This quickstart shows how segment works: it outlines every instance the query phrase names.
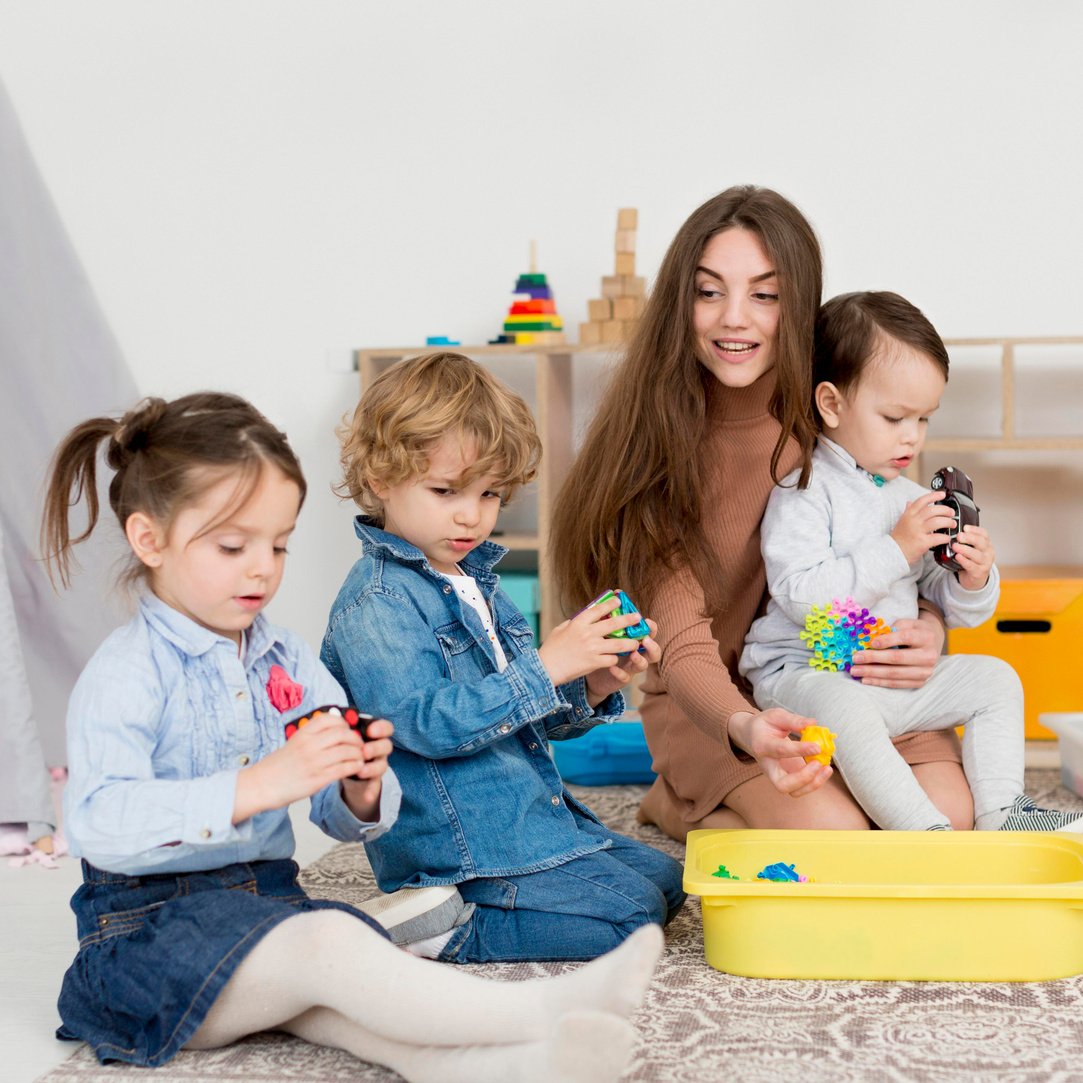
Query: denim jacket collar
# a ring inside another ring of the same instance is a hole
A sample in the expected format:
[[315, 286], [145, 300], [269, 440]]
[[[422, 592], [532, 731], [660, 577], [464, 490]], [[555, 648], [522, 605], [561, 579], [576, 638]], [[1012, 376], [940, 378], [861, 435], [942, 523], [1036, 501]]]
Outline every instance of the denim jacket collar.
[[[433, 574], [437, 574], [422, 551], [402, 538], [379, 527], [371, 517], [359, 515], [354, 518], [355, 533], [362, 542], [363, 549], [380, 549], [393, 559], [399, 562], [423, 566]], [[490, 583], [494, 579], [493, 567], [509, 552], [506, 548], [494, 542], [486, 540], [468, 554], [459, 564], [463, 571], [481, 582]]]
[[[146, 620], [161, 636], [186, 654], [195, 657], [206, 653], [221, 643], [228, 643], [232, 649], [235, 645], [227, 638], [200, 625], [164, 602], [148, 589], [140, 595], [139, 606]], [[244, 662], [246, 668], [278, 643], [282, 642], [275, 628], [261, 613], [257, 615], [246, 634], [246, 650]]]

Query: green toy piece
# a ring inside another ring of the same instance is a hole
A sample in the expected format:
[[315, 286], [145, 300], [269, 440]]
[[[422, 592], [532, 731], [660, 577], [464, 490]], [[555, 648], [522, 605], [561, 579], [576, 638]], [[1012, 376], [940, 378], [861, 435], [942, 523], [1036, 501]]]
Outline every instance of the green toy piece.
[[710, 875], [724, 879], [737, 880], [741, 878], [730, 873], [725, 865], [719, 865], [718, 870]]

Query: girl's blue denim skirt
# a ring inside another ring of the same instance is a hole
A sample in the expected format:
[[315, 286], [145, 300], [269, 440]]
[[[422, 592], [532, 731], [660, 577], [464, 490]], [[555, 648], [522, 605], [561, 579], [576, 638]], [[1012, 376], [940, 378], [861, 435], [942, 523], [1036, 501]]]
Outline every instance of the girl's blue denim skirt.
[[83, 861], [84, 882], [72, 898], [80, 942], [78, 955], [64, 977], [58, 1005], [62, 1023], [56, 1037], [88, 1042], [101, 1062], [120, 1061], [154, 1067], [169, 1061], [189, 1041], [240, 962], [271, 928], [298, 913], [320, 909], [338, 909], [352, 914], [384, 936], [388, 935], [373, 919], [344, 903], [309, 898], [297, 882], [298, 866], [290, 859], [237, 864], [203, 872], [129, 877], [102, 871]]

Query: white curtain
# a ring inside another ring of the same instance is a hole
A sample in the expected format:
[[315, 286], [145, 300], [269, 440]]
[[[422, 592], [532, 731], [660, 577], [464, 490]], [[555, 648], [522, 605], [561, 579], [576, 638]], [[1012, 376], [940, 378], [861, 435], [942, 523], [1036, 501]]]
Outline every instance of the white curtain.
[[[14, 793], [18, 782], [4, 766], [45, 761], [51, 766], [65, 764], [64, 719], [70, 688], [89, 656], [122, 615], [111, 588], [123, 544], [106, 500], [102, 500], [104, 529], [75, 552], [81, 568], [72, 590], [56, 595], [40, 562], [38, 541], [46, 467], [57, 442], [75, 423], [95, 415], [121, 413], [137, 401], [137, 390], [26, 144], [4, 87], [0, 84], [0, 457], [0, 525], [9, 590], [14, 603], [18, 638], [0, 632], [0, 797]], [[17, 685], [20, 660], [10, 644], [20, 645], [32, 705], [29, 718], [6, 694]], [[30, 779], [25, 792], [38, 793], [38, 783]]]

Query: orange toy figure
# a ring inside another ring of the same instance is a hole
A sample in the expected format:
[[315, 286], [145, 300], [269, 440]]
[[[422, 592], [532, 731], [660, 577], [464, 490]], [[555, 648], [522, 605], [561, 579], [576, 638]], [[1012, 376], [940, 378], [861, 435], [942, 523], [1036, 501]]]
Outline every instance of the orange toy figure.
[[829, 765], [834, 751], [834, 741], [836, 734], [832, 733], [827, 727], [816, 725], [810, 725], [801, 730], [800, 737], [803, 742], [814, 742], [819, 744], [821, 750], [818, 754], [804, 757], [806, 762], [818, 761], [824, 765]]

